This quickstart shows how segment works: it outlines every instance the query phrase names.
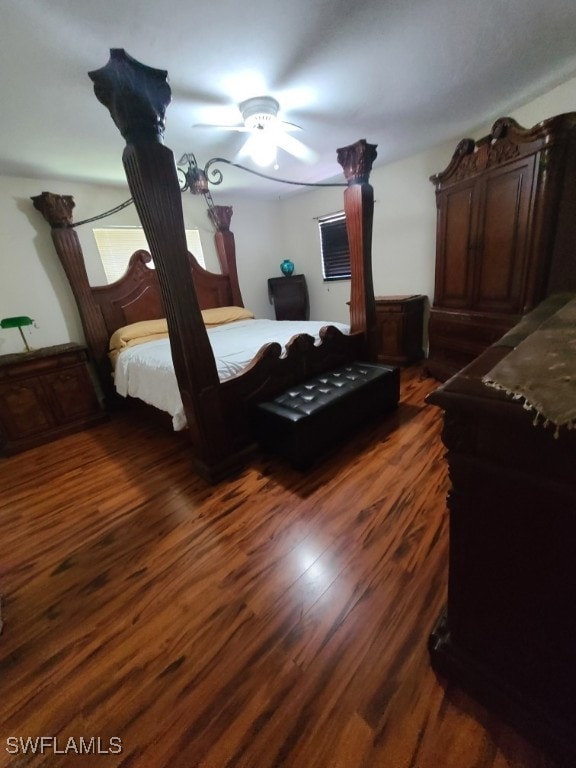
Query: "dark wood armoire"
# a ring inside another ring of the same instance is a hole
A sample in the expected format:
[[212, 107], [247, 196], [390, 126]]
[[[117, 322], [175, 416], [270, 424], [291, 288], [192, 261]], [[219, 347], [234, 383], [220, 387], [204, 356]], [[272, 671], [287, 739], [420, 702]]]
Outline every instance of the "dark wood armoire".
[[526, 130], [511, 118], [505, 117], [496, 121], [490, 134], [477, 141], [465, 139], [460, 142], [447, 168], [430, 179], [436, 187], [437, 231], [435, 293], [429, 321], [429, 348], [428, 371], [441, 381], [450, 377], [498, 339], [544, 298], [554, 292], [576, 289], [576, 112], [555, 116]]

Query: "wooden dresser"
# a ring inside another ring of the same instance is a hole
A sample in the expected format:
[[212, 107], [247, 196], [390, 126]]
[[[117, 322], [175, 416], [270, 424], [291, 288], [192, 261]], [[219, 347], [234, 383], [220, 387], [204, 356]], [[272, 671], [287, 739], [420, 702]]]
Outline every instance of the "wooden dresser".
[[268, 279], [268, 290], [270, 302], [274, 305], [276, 320], [309, 320], [309, 301], [306, 280], [303, 274]]
[[423, 343], [423, 334], [424, 312], [426, 297], [422, 295], [405, 295], [401, 296], [383, 296], [375, 298], [378, 345], [378, 362], [395, 365], [409, 365], [420, 360], [424, 357]]
[[[448, 604], [429, 641], [433, 667], [474, 695], [532, 740], [549, 750], [563, 765], [576, 766], [576, 554], [576, 429], [561, 428], [556, 438], [552, 426], [534, 425], [534, 414], [527, 411], [522, 403], [482, 383], [482, 378], [531, 332], [531, 321], [524, 320], [499, 343], [490, 347], [473, 362], [429, 396], [427, 401], [444, 409], [443, 440], [446, 446], [452, 487], [448, 497], [450, 525]], [[536, 311], [536, 326], [546, 316]]]
[[430, 178], [436, 189], [437, 219], [435, 293], [429, 321], [429, 357], [426, 369], [437, 378], [443, 381], [471, 361], [546, 297], [555, 291], [576, 290], [576, 112], [553, 117], [528, 129], [521, 128], [512, 118], [502, 118], [495, 123], [490, 134], [476, 142], [468, 138], [460, 141], [447, 169]]
[[89, 370], [86, 348], [77, 344], [69, 343], [18, 354], [0, 356], [0, 453], [7, 456], [104, 421], [107, 417], [99, 402]]

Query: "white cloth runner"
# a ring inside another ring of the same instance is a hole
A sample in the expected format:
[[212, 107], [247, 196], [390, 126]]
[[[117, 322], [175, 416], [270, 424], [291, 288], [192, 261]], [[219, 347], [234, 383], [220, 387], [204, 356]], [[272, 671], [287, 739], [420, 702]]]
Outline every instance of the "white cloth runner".
[[532, 333], [482, 378], [484, 383], [499, 390], [503, 390], [515, 399], [522, 400], [525, 408], [535, 412], [535, 424], [541, 418], [544, 425], [552, 424], [556, 426], [556, 436], [560, 427], [572, 428], [576, 426], [576, 299], [567, 303]]

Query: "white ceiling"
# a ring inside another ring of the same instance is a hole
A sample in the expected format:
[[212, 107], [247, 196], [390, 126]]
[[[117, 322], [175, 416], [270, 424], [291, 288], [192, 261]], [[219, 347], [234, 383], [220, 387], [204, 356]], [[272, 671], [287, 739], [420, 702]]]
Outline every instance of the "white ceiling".
[[[184, 152], [194, 152], [201, 166], [214, 155], [234, 160], [246, 137], [242, 133], [192, 128], [197, 123], [238, 124], [241, 118], [236, 104], [247, 97], [269, 94], [281, 103], [281, 117], [304, 128], [297, 136], [317, 153], [318, 161], [312, 166], [279, 152], [279, 177], [315, 182], [341, 176], [335, 149], [363, 138], [378, 145], [378, 166], [449, 139], [462, 137], [576, 74], [576, 2], [572, 0], [284, 0], [162, 0], [90, 0], [0, 0], [0, 63], [1, 69], [0, 173], [20, 177], [67, 179], [125, 184], [121, 158], [124, 142], [105, 108], [96, 99], [87, 72], [106, 65], [110, 48], [123, 48], [142, 63], [168, 71], [173, 100], [167, 111], [165, 141], [178, 160]], [[277, 197], [293, 189], [272, 183], [260, 184], [256, 176], [225, 170], [227, 192], [248, 191]]]

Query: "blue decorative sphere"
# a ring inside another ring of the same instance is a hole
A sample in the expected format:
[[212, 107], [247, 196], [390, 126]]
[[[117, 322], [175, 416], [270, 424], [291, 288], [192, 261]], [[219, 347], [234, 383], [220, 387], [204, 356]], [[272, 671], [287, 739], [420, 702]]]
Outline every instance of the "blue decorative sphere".
[[281, 262], [280, 267], [281, 271], [284, 276], [290, 276], [293, 274], [295, 266], [293, 262], [288, 259], [286, 259]]

